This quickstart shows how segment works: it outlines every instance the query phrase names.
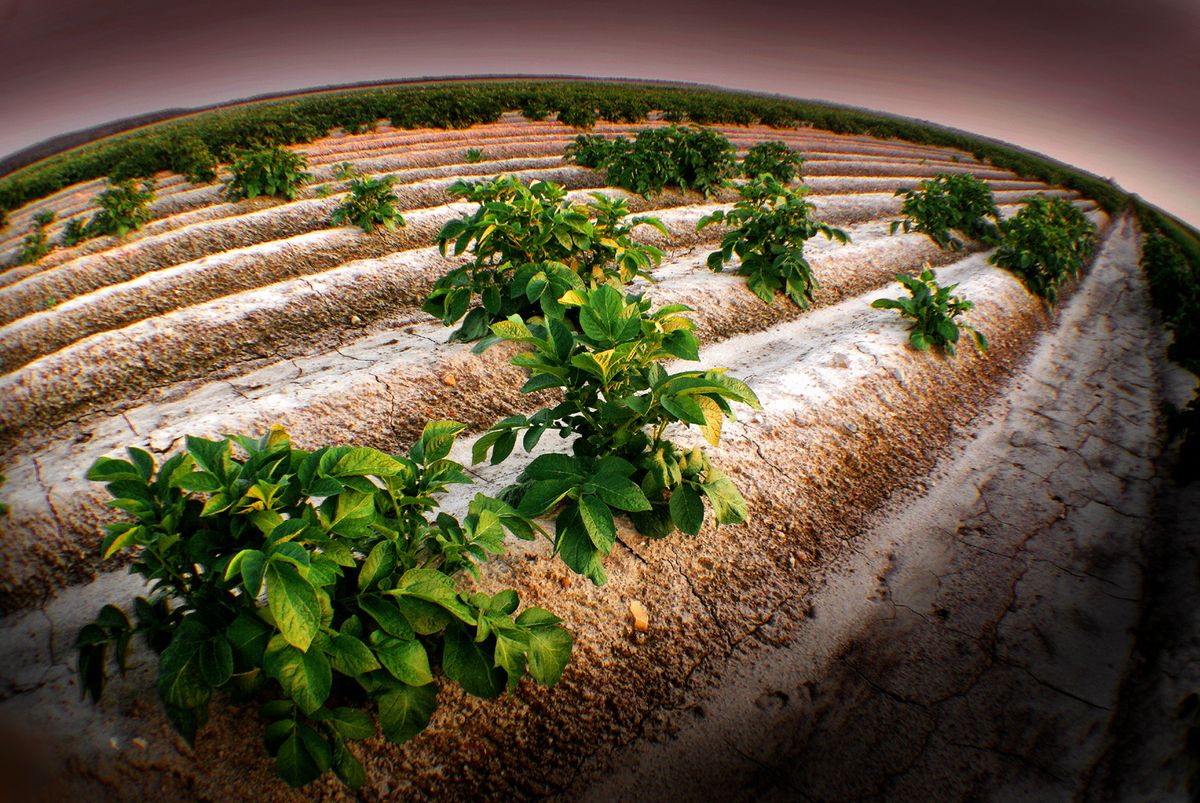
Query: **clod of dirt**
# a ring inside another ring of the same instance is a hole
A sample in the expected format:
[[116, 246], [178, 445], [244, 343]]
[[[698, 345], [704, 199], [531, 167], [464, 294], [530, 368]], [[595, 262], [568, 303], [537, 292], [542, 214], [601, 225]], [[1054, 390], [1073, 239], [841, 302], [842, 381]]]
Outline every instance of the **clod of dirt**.
[[633, 627], [636, 632], [647, 632], [649, 629], [649, 621], [647, 609], [640, 601], [634, 600], [629, 603], [629, 611], [633, 621]]

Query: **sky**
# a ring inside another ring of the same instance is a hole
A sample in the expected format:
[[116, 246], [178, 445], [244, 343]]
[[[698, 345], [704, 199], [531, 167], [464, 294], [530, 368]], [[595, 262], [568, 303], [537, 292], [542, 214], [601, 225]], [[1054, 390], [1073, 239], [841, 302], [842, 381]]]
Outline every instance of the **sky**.
[[928, 120], [1011, 142], [1105, 176], [1190, 223], [1200, 225], [1200, 74], [1200, 0], [1005, 0], [877, 0], [841, 2], [738, 0], [559, 2], [457, 0], [453, 3], [364, 0], [207, 0], [201, 3], [153, 0], [0, 0], [0, 157], [50, 137], [141, 113], [332, 84], [445, 75], [558, 74], [686, 81], [842, 103]]

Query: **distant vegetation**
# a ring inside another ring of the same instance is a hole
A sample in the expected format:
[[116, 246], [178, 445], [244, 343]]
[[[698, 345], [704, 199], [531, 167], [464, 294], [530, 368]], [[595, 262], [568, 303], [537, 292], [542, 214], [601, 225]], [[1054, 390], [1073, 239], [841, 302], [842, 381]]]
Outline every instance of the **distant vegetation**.
[[555, 114], [560, 122], [587, 129], [600, 120], [630, 123], [644, 120], [658, 109], [666, 120], [704, 124], [759, 124], [782, 128], [804, 126], [962, 149], [1022, 175], [1078, 190], [1112, 212], [1125, 206], [1127, 195], [1106, 181], [1040, 157], [976, 137], [914, 121], [820, 103], [680, 87], [576, 81], [506, 81], [409, 85], [330, 92], [218, 109], [160, 123], [63, 152], [0, 178], [0, 210], [11, 210], [78, 182], [109, 176], [116, 178], [149, 177], [162, 169], [206, 181], [215, 161], [230, 163], [238, 151], [308, 142], [340, 127], [350, 132], [365, 130], [381, 119], [400, 127], [464, 128], [474, 124], [495, 122], [505, 110], [520, 110], [532, 120]]

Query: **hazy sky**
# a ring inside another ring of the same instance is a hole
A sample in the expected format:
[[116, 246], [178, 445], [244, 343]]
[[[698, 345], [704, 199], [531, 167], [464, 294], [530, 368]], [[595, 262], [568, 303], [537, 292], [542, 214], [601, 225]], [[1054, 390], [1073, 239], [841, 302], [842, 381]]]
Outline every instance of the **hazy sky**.
[[568, 74], [690, 81], [846, 103], [916, 117], [1007, 140], [1107, 176], [1196, 226], [1200, 221], [1200, 68], [1200, 0], [1036, 0], [926, 0], [850, 2], [673, 2], [601, 0], [578, 4], [499, 0], [415, 3], [371, 0], [207, 0], [0, 0], [0, 156], [64, 132], [162, 108], [208, 104], [266, 92], [378, 79], [491, 73]]

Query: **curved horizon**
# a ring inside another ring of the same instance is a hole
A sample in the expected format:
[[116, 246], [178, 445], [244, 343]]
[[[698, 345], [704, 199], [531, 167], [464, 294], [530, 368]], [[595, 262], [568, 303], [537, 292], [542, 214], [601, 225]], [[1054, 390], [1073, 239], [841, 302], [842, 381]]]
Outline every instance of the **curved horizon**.
[[1200, 222], [1200, 137], [1200, 96], [1200, 8], [1184, 0], [1153, 0], [1136, 8], [1111, 0], [1089, 4], [1060, 0], [963, 7], [938, 0], [918, 0], [902, 9], [878, 0], [832, 9], [814, 4], [779, 4], [754, 0], [733, 13], [715, 3], [638, 4], [617, 0], [601, 11], [521, 0], [498, 9], [476, 0], [463, 0], [450, 16], [437, 7], [401, 7], [372, 0], [348, 0], [335, 6], [310, 0], [162, 5], [140, 0], [97, 6], [83, 0], [11, 1], [0, 8], [0, 109], [7, 111], [0, 152], [13, 153], [56, 136], [163, 109], [203, 107], [239, 98], [419, 75], [572, 75], [705, 84], [859, 107], [935, 123], [1013, 144], [1107, 178], [1196, 227]]

